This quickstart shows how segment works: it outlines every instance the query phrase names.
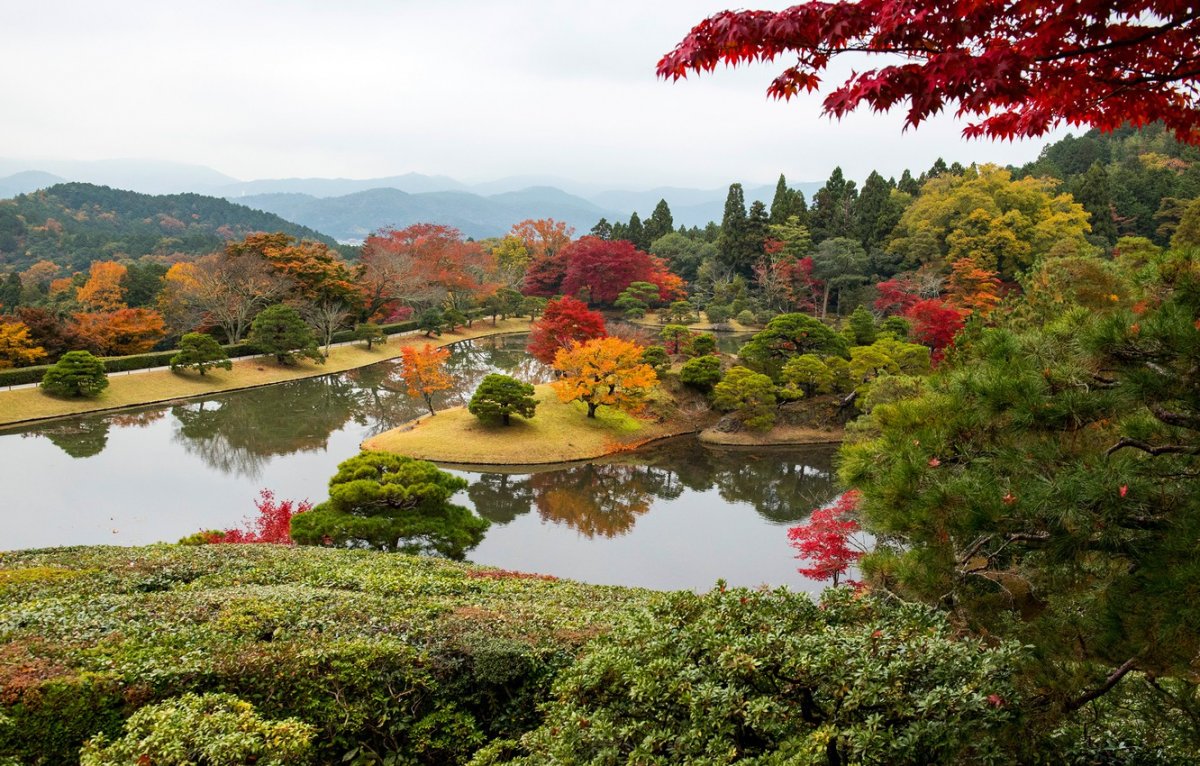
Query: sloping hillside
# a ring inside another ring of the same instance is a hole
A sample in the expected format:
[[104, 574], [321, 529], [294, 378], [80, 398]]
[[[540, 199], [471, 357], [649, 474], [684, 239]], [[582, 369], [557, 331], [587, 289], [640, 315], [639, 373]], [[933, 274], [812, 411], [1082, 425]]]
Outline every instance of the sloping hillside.
[[220, 250], [226, 241], [243, 238], [246, 234], [259, 231], [282, 231], [299, 238], [314, 239], [334, 244], [332, 239], [316, 231], [290, 222], [278, 216], [216, 198], [193, 194], [155, 196], [81, 183], [65, 183], [0, 202], [0, 267], [22, 269], [40, 260], [49, 260], [73, 270], [85, 269], [93, 260], [173, 254], [197, 255]]

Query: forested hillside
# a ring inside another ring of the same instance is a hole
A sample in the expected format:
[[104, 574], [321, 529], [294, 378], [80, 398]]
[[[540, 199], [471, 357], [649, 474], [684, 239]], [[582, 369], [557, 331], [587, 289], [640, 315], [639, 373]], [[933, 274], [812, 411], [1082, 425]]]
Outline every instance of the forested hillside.
[[333, 245], [335, 241], [314, 230], [291, 223], [278, 216], [216, 198], [195, 194], [154, 196], [82, 183], [67, 183], [0, 201], [0, 270], [22, 270], [39, 261], [49, 261], [70, 270], [86, 270], [93, 261], [141, 257], [148, 255], [178, 255], [195, 256], [221, 250], [225, 243], [258, 231], [281, 231], [298, 238], [317, 240]]
[[1181, 144], [1160, 125], [1152, 125], [1140, 130], [1126, 127], [1107, 135], [1094, 129], [1078, 137], [1070, 136], [1044, 148], [1038, 160], [1019, 169], [1017, 176], [1047, 176], [1061, 180], [1058, 191], [1070, 193], [1090, 214], [1095, 244], [1111, 245], [1121, 236], [1144, 236], [1161, 246], [1167, 245], [1184, 210], [1185, 202], [1200, 196], [1200, 147]]

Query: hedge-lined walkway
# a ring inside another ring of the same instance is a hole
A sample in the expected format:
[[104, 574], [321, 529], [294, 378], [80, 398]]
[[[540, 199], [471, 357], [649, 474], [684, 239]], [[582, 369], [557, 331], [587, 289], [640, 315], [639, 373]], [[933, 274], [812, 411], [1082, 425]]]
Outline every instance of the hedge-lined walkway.
[[442, 346], [469, 339], [528, 330], [530, 322], [525, 319], [508, 319], [493, 325], [490, 321], [477, 320], [472, 328], [461, 328], [456, 332], [428, 339], [421, 333], [389, 336], [387, 345], [377, 345], [370, 351], [359, 344], [332, 347], [327, 361], [320, 365], [305, 360], [288, 367], [279, 366], [271, 358], [259, 356], [233, 360], [233, 370], [210, 370], [203, 377], [193, 371], [177, 373], [162, 369], [132, 374], [111, 374], [107, 388], [96, 398], [62, 399], [49, 396], [36, 387], [0, 391], [0, 427], [9, 426], [87, 413], [113, 410], [209, 395], [214, 393], [252, 388], [344, 371], [399, 357], [402, 347], [427, 344]]

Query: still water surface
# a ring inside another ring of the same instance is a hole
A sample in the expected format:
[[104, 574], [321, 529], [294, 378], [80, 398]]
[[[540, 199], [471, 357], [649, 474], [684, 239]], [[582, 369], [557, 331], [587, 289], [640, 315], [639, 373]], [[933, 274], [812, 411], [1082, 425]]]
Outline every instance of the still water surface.
[[[357, 453], [361, 440], [420, 415], [422, 408], [404, 394], [393, 362], [346, 373], [117, 414], [86, 416], [0, 434], [0, 463], [3, 467], [0, 550], [83, 544], [131, 545], [176, 540], [197, 530], [237, 526], [252, 510], [259, 488], [270, 488], [280, 498], [322, 500], [337, 463]], [[785, 529], [834, 497], [830, 447], [749, 451], [707, 449], [688, 437], [609, 461], [515, 474], [455, 470], [472, 484], [455, 498], [494, 522], [483, 542], [467, 556], [477, 563], [607, 584], [707, 589], [720, 577], [735, 585], [786, 584], [798, 589], [820, 590], [797, 573]], [[450, 363], [459, 385], [442, 405], [463, 404], [485, 374], [501, 370], [534, 383], [545, 380], [548, 372], [524, 353], [524, 336], [507, 336], [456, 344]]]

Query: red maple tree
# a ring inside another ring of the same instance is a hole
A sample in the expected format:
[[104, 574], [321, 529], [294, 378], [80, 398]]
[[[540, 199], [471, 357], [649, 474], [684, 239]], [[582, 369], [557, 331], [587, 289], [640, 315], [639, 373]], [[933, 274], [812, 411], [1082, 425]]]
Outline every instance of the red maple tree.
[[265, 543], [288, 545], [294, 544], [290, 536], [290, 525], [292, 517], [296, 514], [311, 510], [312, 504], [307, 500], [296, 503], [291, 500], [276, 501], [273, 491], [262, 488], [255, 503], [257, 515], [246, 520], [245, 528], [239, 529], [235, 528], [206, 534], [205, 538], [208, 543], [236, 544]]
[[876, 284], [877, 297], [873, 304], [876, 310], [888, 314], [897, 313], [904, 314], [910, 308], [921, 300], [917, 286], [914, 281], [903, 277], [896, 277]]
[[957, 116], [979, 118], [962, 131], [969, 137], [1015, 138], [1041, 136], [1060, 123], [1093, 126], [1108, 132], [1128, 122], [1138, 127], [1160, 120], [1182, 141], [1200, 145], [1200, 107], [1196, 87], [1200, 77], [1200, 12], [1194, 4], [1172, 0], [1044, 0], [1016, 3], [999, 0], [867, 0], [833, 3], [814, 0], [779, 11], [723, 11], [699, 23], [657, 66], [659, 77], [677, 80], [692, 72], [710, 72], [720, 63], [731, 65], [775, 59], [790, 52], [797, 59], [768, 86], [770, 96], [786, 99], [819, 89], [822, 73], [839, 54], [884, 54], [903, 61], [856, 72], [824, 98], [823, 112], [839, 118], [864, 104], [879, 112], [908, 101], [906, 127], [915, 125], [955, 103]]
[[934, 298], [919, 301], [908, 308], [903, 315], [911, 324], [910, 335], [912, 339], [929, 347], [932, 351], [932, 360], [936, 363], [942, 358], [945, 348], [949, 346], [964, 323], [964, 312], [949, 305], [939, 299]]
[[[850, 567], [860, 560], [865, 552], [850, 546], [851, 536], [860, 531], [860, 526], [853, 516], [857, 510], [862, 494], [854, 490], [842, 494], [832, 506], [814, 510], [807, 522], [789, 528], [788, 535], [791, 546], [797, 550], [796, 558], [811, 562], [810, 566], [799, 567], [797, 571], [807, 577], [819, 580], [832, 579], [833, 586], [837, 587], [840, 579]], [[846, 584], [857, 585], [854, 581], [847, 580]]]
[[670, 300], [679, 296], [683, 282], [669, 271], [662, 260], [640, 250], [630, 242], [623, 240], [606, 240], [591, 236], [585, 236], [566, 247], [561, 254], [566, 263], [561, 291], [574, 296], [585, 291], [592, 303], [611, 304], [626, 287], [635, 282], [646, 282], [658, 286], [660, 300]]
[[600, 314], [587, 308], [586, 304], [569, 296], [549, 302], [540, 318], [532, 325], [527, 350], [543, 364], [552, 364], [558, 350], [569, 346], [572, 341], [582, 342], [593, 338], [606, 337], [605, 321]]

